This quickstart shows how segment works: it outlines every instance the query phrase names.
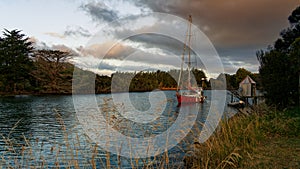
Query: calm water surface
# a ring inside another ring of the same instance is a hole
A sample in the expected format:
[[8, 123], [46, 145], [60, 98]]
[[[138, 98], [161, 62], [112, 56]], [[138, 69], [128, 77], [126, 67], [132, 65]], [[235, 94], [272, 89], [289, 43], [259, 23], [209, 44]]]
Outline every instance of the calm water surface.
[[[108, 165], [114, 167], [131, 168], [133, 160], [129, 157], [119, 157], [113, 154], [109, 154], [98, 146], [83, 132], [83, 128], [80, 124], [74, 106], [72, 96], [17, 96], [15, 97], [0, 97], [0, 158], [0, 163], [2, 167], [25, 168], [29, 168], [29, 166], [44, 167], [52, 167], [56, 166], [65, 167], [79, 166], [82, 168], [92, 168], [91, 164], [95, 164], [97, 168], [104, 168]], [[110, 118], [106, 120], [116, 119], [120, 121], [116, 122], [111, 120], [110, 124], [117, 130], [124, 135], [132, 137], [151, 137], [166, 131], [176, 120], [180, 112], [177, 103], [174, 91], [164, 91], [166, 98], [160, 99], [149, 99], [150, 92], [140, 93], [129, 93], [129, 99], [124, 103], [116, 105], [124, 111], [121, 116], [118, 111], [113, 111], [109, 109], [103, 115]], [[192, 132], [186, 136], [186, 138], [168, 152], [170, 160], [175, 165], [182, 165], [182, 157], [189, 144], [194, 142], [195, 138], [199, 132]], [[197, 119], [192, 131], [201, 131], [201, 124], [205, 123], [210, 106], [210, 91], [204, 91], [208, 98], [205, 104], [200, 104], [196, 107], [198, 111]], [[100, 110], [104, 105], [113, 107], [108, 103], [112, 95], [109, 94], [105, 95], [95, 95]], [[79, 106], [84, 109], [91, 95], [80, 95], [79, 97], [87, 99], [87, 102]], [[226, 107], [225, 112], [235, 113], [235, 110]], [[150, 160], [154, 161], [159, 159], [159, 154], [157, 158], [150, 158], [144, 159], [146, 162]], [[162, 106], [151, 107], [150, 102], [154, 102]], [[122, 106], [130, 103], [134, 106], [122, 109]], [[144, 162], [140, 159], [134, 166], [140, 165], [142, 166]], [[186, 109], [192, 109], [194, 105], [184, 105]], [[125, 94], [114, 94], [114, 97], [119, 98]], [[144, 122], [138, 123], [143, 118]], [[140, 113], [148, 110], [148, 113]], [[154, 168], [157, 163], [153, 163]], [[229, 94], [226, 98], [230, 99]], [[121, 118], [126, 119], [121, 121]]]

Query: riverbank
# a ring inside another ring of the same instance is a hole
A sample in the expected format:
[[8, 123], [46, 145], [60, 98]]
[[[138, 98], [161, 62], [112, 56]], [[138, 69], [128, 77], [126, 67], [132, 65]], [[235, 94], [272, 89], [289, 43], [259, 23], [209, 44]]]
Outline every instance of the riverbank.
[[240, 114], [222, 122], [219, 128], [211, 138], [203, 144], [195, 143], [194, 148], [193, 156], [187, 156], [185, 160], [189, 168], [261, 168], [300, 168], [300, 112], [299, 108], [289, 109], [291, 110], [278, 111], [261, 105], [255, 108], [253, 112], [249, 115]]

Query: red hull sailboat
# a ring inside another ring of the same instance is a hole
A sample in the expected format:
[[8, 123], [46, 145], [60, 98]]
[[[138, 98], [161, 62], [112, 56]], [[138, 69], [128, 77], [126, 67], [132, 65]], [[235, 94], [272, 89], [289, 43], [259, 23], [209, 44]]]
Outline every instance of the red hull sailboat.
[[202, 87], [198, 87], [200, 88], [194, 89], [194, 88], [180, 93], [179, 90], [176, 92], [176, 96], [179, 104], [184, 103], [202, 103], [204, 102], [206, 97], [203, 94], [203, 92]]
[[178, 94], [177, 97], [178, 103], [203, 103], [205, 99], [205, 98], [201, 96], [189, 95], [184, 95]]
[[[203, 94], [203, 88], [202, 90], [204, 79], [202, 79], [202, 87], [192, 87], [191, 82], [191, 46], [190, 48], [191, 42], [191, 34], [192, 18], [190, 14], [189, 19], [189, 23], [187, 35], [188, 43], [188, 47], [186, 43], [184, 45], [184, 50], [182, 55], [182, 59], [180, 75], [179, 76], [178, 85], [176, 93], [177, 101], [178, 99], [178, 104], [185, 103], [203, 103], [206, 97]], [[185, 57], [186, 49], [188, 49], [188, 59], [186, 63], [187, 63], [187, 69], [188, 73], [187, 82], [185, 82], [186, 86], [181, 86], [182, 83], [183, 85], [182, 78], [183, 68], [183, 64], [185, 61]], [[187, 89], [185, 90], [181, 90], [180, 92], [180, 89]]]

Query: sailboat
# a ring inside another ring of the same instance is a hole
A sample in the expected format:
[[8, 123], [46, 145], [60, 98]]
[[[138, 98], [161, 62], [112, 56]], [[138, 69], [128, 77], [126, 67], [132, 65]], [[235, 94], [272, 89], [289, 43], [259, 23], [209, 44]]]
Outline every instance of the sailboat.
[[[206, 97], [204, 96], [203, 91], [203, 85], [204, 79], [202, 79], [202, 87], [193, 87], [191, 83], [191, 72], [192, 68], [191, 61], [191, 33], [192, 19], [191, 15], [189, 15], [188, 24], [187, 38], [186, 41], [188, 41], [184, 43], [184, 48], [182, 56], [181, 68], [178, 80], [178, 84], [176, 92], [176, 96], [178, 101], [178, 104], [185, 103], [203, 103]], [[183, 66], [186, 59], [186, 49], [188, 50], [187, 53], [187, 70], [188, 76], [186, 81], [184, 83], [182, 78], [183, 70]], [[183, 85], [185, 86], [180, 86]]]

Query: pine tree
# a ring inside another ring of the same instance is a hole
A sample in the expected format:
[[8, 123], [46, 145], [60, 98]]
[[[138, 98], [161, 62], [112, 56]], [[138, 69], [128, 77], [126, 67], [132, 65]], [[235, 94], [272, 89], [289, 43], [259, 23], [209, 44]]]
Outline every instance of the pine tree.
[[30, 87], [30, 73], [33, 67], [31, 56], [33, 49], [32, 44], [29, 40], [29, 38], [22, 34], [20, 30], [14, 30], [10, 31], [6, 29], [3, 32], [4, 37], [0, 40], [0, 59], [1, 83], [3, 84], [5, 92], [11, 92], [15, 93], [22, 92], [28, 87]]

